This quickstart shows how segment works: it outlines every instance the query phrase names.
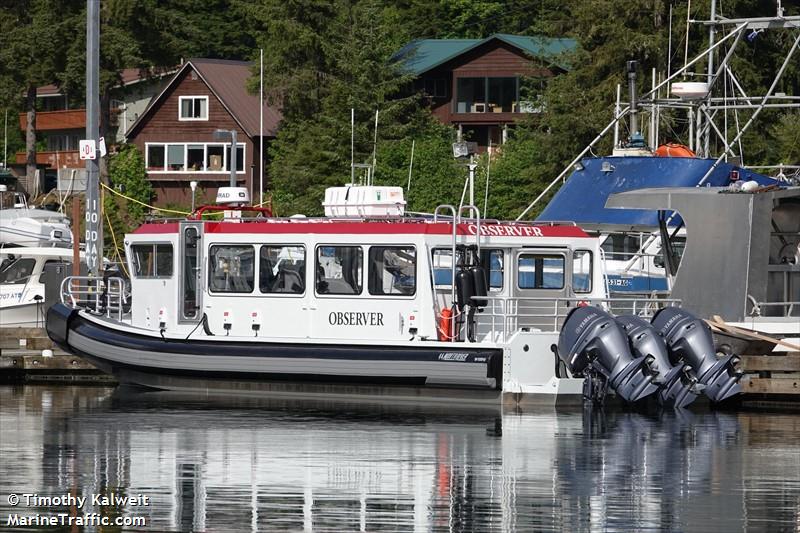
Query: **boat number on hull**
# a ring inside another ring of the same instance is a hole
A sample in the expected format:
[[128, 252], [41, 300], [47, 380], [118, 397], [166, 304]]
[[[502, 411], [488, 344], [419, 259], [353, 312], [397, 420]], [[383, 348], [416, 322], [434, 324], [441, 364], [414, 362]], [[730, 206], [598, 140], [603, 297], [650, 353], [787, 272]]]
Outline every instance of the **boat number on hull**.
[[379, 312], [331, 312], [329, 315], [329, 321], [330, 325], [339, 326], [383, 326], [383, 313]]

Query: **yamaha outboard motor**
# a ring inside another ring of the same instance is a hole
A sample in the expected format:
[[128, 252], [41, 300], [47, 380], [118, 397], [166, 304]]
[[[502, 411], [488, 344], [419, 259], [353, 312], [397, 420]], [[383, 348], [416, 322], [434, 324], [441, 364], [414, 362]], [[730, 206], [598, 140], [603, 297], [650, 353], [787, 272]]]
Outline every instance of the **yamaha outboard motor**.
[[573, 375], [583, 375], [587, 380], [584, 385], [584, 395], [597, 401], [599, 397], [594, 392], [594, 384], [598, 379], [606, 381], [624, 401], [635, 402], [658, 390], [653, 382], [654, 375], [648, 366], [652, 356], [632, 357], [627, 336], [611, 315], [599, 308], [591, 306], [576, 307], [567, 315], [559, 337], [558, 350], [559, 356], [566, 364]]
[[664, 339], [669, 350], [671, 363], [675, 364], [684, 363], [690, 366], [699, 383], [705, 386], [704, 393], [714, 402], [719, 402], [741, 392], [740, 380], [743, 373], [734, 369], [740, 358], [732, 354], [721, 357], [717, 356], [710, 329], [703, 321], [687, 311], [676, 307], [667, 307], [656, 313], [652, 320], [651, 324]]
[[631, 349], [634, 357], [651, 356], [650, 369], [657, 374], [653, 381], [659, 385], [658, 400], [661, 405], [679, 408], [686, 407], [694, 401], [702, 390], [702, 386], [697, 383], [697, 379], [690, 373], [691, 369], [688, 365], [682, 364], [672, 365], [670, 361], [667, 347], [664, 341], [650, 323], [637, 316], [631, 315], [616, 316], [616, 321], [627, 334]]

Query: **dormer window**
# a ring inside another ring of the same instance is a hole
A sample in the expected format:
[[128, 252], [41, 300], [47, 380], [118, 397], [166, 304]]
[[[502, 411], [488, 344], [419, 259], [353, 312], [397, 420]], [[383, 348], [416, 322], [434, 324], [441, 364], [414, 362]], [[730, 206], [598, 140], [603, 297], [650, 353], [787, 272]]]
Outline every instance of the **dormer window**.
[[179, 120], [185, 121], [200, 120], [204, 121], [208, 120], [208, 96], [179, 96]]

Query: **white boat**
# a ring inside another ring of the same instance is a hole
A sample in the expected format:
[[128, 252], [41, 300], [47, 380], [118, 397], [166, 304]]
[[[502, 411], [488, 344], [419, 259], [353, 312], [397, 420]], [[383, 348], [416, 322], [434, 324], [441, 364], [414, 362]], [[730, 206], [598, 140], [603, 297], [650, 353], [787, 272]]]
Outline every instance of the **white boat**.
[[[43, 327], [47, 309], [45, 305], [45, 267], [50, 263], [71, 264], [73, 257], [72, 249], [45, 247], [15, 247], [0, 249], [0, 327]], [[71, 266], [65, 274], [71, 274]]]
[[0, 245], [7, 246], [23, 246], [27, 247], [48, 246], [69, 247], [72, 243], [72, 236], [69, 218], [61, 213], [49, 210], [29, 207], [22, 193], [5, 190], [5, 186], [0, 184]]
[[[598, 325], [605, 312], [598, 306], [609, 306], [603, 274], [597, 263], [601, 242], [573, 224], [547, 225], [481, 220], [475, 207], [440, 206], [431, 217], [408, 217], [394, 212], [394, 203], [382, 214], [371, 204], [371, 218], [271, 218], [262, 209], [240, 205], [225, 205], [226, 218], [220, 221], [202, 221], [206, 206], [185, 221], [150, 221], [125, 237], [131, 299], [127, 301], [127, 280], [69, 277], [62, 284], [62, 301], [48, 311], [47, 330], [54, 342], [82, 356], [125, 383], [170, 390], [240, 393], [354, 395], [416, 401], [447, 396], [459, 402], [581, 402], [587, 374], [611, 385], [624, 400], [635, 401], [655, 392], [658, 370], [650, 367], [653, 358], [632, 356], [624, 331], [612, 321]], [[566, 321], [587, 315], [589, 320], [569, 328], [615, 331], [613, 354], [603, 347], [558, 343]], [[648, 318], [673, 300], [615, 299], [616, 309]], [[670, 390], [693, 390], [693, 382], [677, 380], [680, 364]], [[677, 403], [684, 405], [697, 396], [693, 393]], [[579, 363], [596, 360], [592, 371]], [[734, 378], [726, 390], [736, 392]], [[578, 379], [569, 371], [583, 372]]]

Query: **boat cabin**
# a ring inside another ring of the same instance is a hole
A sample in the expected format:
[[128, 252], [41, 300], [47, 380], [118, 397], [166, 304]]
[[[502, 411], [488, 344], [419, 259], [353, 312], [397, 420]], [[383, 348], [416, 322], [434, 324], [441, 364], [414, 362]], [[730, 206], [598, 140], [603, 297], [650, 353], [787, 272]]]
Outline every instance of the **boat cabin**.
[[[509, 326], [498, 318], [513, 313], [518, 317], [520, 327], [556, 326], [553, 321], [575, 298], [605, 298], [605, 284], [598, 264], [599, 242], [574, 225], [532, 225], [470, 219], [415, 218], [365, 219], [237, 218], [214, 221], [187, 220], [144, 224], [124, 240], [131, 277], [131, 325], [142, 328], [188, 333], [205, 321], [206, 334], [243, 337], [387, 340], [487, 341]], [[530, 307], [539, 298], [542, 309]], [[462, 282], [467, 275], [473, 276], [469, 283]], [[453, 327], [448, 326], [447, 317], [452, 317]]]

